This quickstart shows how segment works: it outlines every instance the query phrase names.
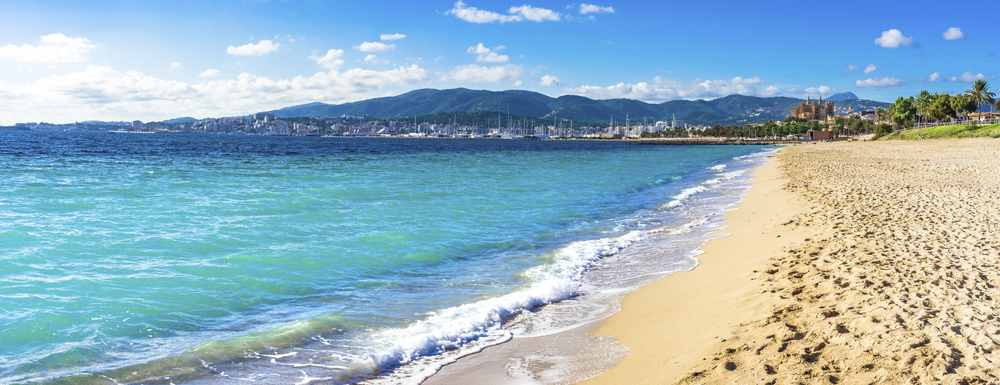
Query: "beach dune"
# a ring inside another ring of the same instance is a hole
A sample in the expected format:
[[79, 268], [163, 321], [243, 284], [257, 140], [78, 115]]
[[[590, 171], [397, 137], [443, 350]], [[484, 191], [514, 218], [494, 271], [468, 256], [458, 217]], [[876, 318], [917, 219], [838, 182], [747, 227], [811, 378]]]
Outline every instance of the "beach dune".
[[771, 163], [760, 168], [754, 186], [738, 211], [732, 212], [725, 232], [733, 235], [707, 243], [698, 269], [673, 275], [628, 295], [621, 312], [608, 319], [595, 333], [614, 337], [629, 348], [629, 354], [610, 371], [584, 382], [588, 384], [735, 383], [784, 384], [809, 383], [877, 383], [958, 384], [997, 383], [1000, 344], [999, 236], [1000, 142], [981, 139], [908, 142], [868, 142], [807, 144], [782, 149]]

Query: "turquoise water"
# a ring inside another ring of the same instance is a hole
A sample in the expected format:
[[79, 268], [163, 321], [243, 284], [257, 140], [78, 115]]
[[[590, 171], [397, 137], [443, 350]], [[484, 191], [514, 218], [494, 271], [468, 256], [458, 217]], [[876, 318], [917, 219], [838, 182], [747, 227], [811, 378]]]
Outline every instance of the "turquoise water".
[[[346, 383], [376, 376], [423, 356], [437, 354], [488, 336], [497, 325], [523, 308], [572, 297], [578, 267], [627, 245], [643, 214], [669, 211], [671, 198], [697, 185], [707, 168], [759, 150], [743, 146], [632, 146], [603, 142], [564, 142], [89, 134], [0, 132], [0, 335], [0, 383], [60, 381], [69, 383], [234, 381], [249, 378], [285, 383], [284, 374]], [[572, 242], [610, 240], [608, 244], [586, 252], [564, 272], [558, 252]]]

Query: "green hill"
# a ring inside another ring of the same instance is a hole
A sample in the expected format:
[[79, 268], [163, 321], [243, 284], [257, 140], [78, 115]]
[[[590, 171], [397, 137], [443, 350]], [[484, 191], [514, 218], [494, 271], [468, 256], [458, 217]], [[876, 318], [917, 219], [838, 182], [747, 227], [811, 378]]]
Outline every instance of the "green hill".
[[[732, 95], [712, 100], [674, 100], [657, 104], [628, 99], [596, 100], [581, 96], [567, 95], [554, 98], [535, 92], [522, 90], [492, 91], [457, 88], [448, 90], [425, 89], [414, 90], [397, 96], [383, 97], [342, 104], [311, 103], [269, 111], [279, 117], [333, 117], [345, 115], [368, 115], [378, 118], [403, 118], [456, 112], [475, 113], [497, 112], [537, 119], [553, 119], [596, 122], [607, 122], [612, 119], [624, 121], [626, 114], [633, 123], [645, 119], [650, 121], [678, 119], [690, 124], [723, 125], [755, 123], [771, 120], [781, 120], [789, 116], [791, 107], [805, 100], [787, 97], [772, 97], [768, 98], [739, 95]], [[857, 111], [888, 105], [887, 103], [864, 100], [845, 100], [837, 103], [837, 113], [843, 113], [849, 107]]]

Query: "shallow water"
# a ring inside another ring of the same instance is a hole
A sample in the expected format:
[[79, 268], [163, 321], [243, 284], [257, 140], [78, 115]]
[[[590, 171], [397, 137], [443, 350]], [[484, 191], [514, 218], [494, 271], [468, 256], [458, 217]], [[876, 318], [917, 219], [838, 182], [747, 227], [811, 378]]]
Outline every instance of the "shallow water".
[[[577, 301], [582, 313], [598, 318], [613, 310], [613, 302], [576, 300], [629, 286], [643, 272], [661, 273], [693, 267], [691, 246], [705, 240], [702, 233], [683, 230], [684, 226], [709, 230], [716, 214], [739, 199], [740, 184], [722, 188], [741, 179], [754, 159], [736, 158], [762, 150], [744, 146], [629, 146], [613, 142], [561, 142], [461, 140], [0, 132], [0, 297], [0, 383], [47, 382], [242, 383], [249, 379], [264, 383], [360, 381], [395, 371], [416, 380], [441, 364], [414, 365], [417, 360], [503, 341], [517, 334], [546, 333], [570, 326], [562, 317], [532, 318], [523, 311], [554, 301]], [[678, 242], [674, 254], [638, 264], [668, 242]]]

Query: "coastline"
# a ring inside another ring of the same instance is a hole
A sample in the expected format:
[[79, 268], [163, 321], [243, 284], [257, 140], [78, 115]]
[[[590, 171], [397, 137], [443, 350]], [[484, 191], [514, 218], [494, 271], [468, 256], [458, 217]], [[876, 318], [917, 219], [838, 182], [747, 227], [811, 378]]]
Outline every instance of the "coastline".
[[[629, 349], [613, 337], [593, 333], [607, 320], [606, 316], [616, 313], [622, 304], [622, 299], [638, 290], [643, 291], [651, 283], [701, 270], [705, 254], [701, 254], [705, 246], [726, 238], [733, 214], [741, 212], [739, 207], [744, 207], [747, 194], [760, 189], [752, 186], [759, 183], [761, 169], [774, 164], [770, 159], [777, 151], [768, 150], [759, 153], [751, 168], [743, 169], [735, 164], [714, 166], [710, 168], [721, 179], [735, 178], [731, 184], [682, 204], [674, 200], [669, 205], [679, 204], [685, 214], [695, 216], [679, 221], [684, 225], [658, 234], [672, 234], [685, 233], [685, 226], [709, 226], [704, 230], [695, 230], [698, 236], [687, 241], [695, 243], [681, 248], [688, 256], [687, 267], [666, 272], [650, 274], [651, 265], [647, 265], [646, 270], [630, 279], [635, 281], [616, 291], [604, 292], [602, 302], [613, 299], [604, 305], [613, 309], [604, 316], [563, 331], [550, 334], [518, 337], [461, 358], [443, 367], [424, 381], [425, 385], [464, 383], [496, 384], [521, 383], [569, 384], [597, 376], [611, 369], [628, 354]], [[643, 261], [651, 255], [676, 252], [678, 244], [656, 238], [644, 244], [638, 244], [618, 255], [608, 258], [610, 266], [593, 266], [595, 272], [623, 263], [644, 265]], [[563, 308], [575, 306], [569, 301], [550, 304], [538, 310], [542, 319], [564, 312]], [[703, 191], [703, 184], [685, 191]], [[701, 211], [708, 207], [716, 207], [710, 212]], [[744, 162], [739, 158], [734, 158], [732, 162]], [[712, 180], [704, 185], [715, 185]]]
[[610, 384], [675, 383], [727, 342], [741, 339], [738, 325], [766, 316], [771, 306], [756, 296], [760, 286], [757, 270], [785, 247], [799, 239], [813, 237], [820, 232], [819, 227], [790, 230], [781, 225], [800, 212], [803, 205], [798, 197], [782, 188], [785, 183], [779, 167], [786, 148], [781, 150], [769, 161], [755, 170], [752, 186], [737, 209], [727, 213], [728, 219], [721, 233], [729, 235], [708, 241], [702, 248], [699, 266], [690, 271], [673, 274], [627, 295], [622, 304], [622, 310], [608, 318], [593, 333], [613, 337], [629, 348], [629, 354], [609, 371], [580, 383], [585, 384]]
[[1000, 321], [994, 313], [1000, 305], [998, 257], [1000, 250], [1000, 197], [1000, 166], [994, 161], [1000, 152], [1000, 142], [989, 139], [950, 139], [914, 142], [819, 143], [783, 149], [773, 163], [763, 168], [740, 210], [730, 214], [732, 236], [711, 241], [703, 248], [702, 265], [691, 272], [670, 276], [629, 295], [620, 312], [607, 320], [595, 333], [612, 336], [631, 349], [628, 356], [609, 371], [582, 384], [641, 384], [804, 383], [975, 384], [1000, 382], [1000, 374], [995, 365], [1000, 346]]

